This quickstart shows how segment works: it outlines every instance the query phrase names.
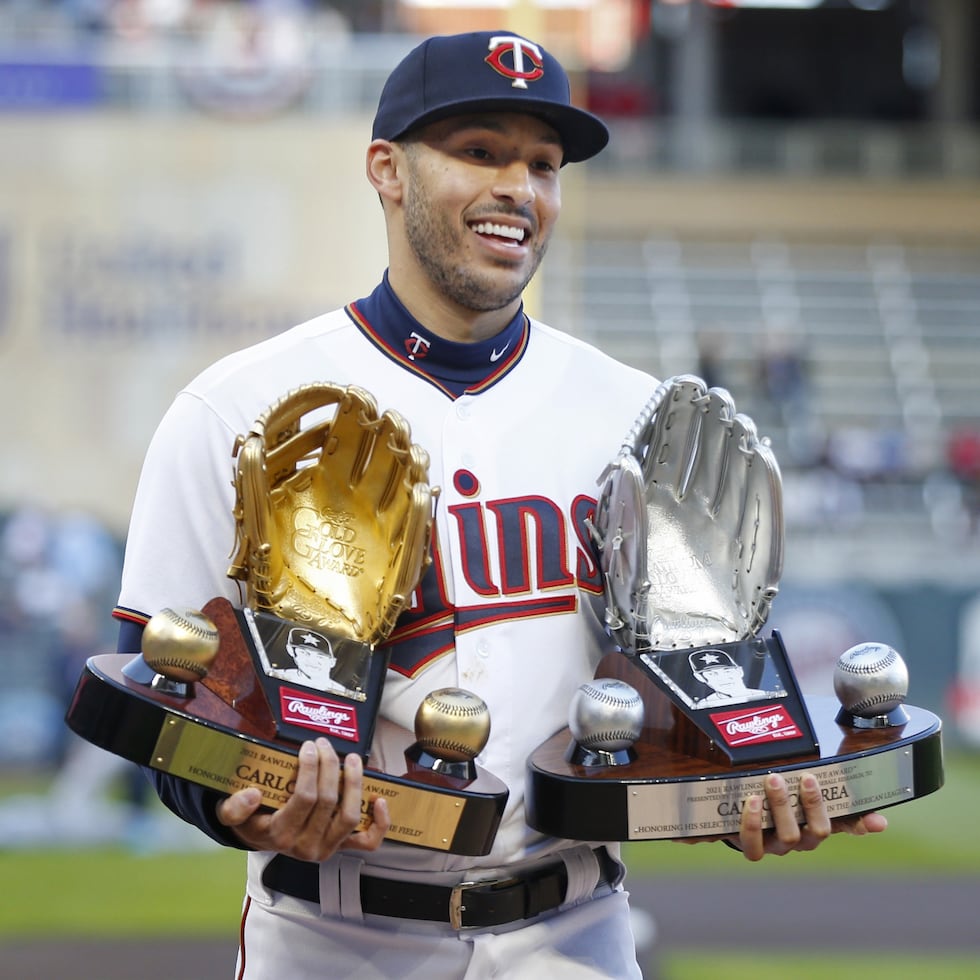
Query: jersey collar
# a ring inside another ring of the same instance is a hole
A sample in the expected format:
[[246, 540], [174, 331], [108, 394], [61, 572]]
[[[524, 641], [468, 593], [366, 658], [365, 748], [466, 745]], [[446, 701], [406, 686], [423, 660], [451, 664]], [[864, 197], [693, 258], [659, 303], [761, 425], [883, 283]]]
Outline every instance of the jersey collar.
[[529, 336], [529, 323], [522, 306], [509, 324], [495, 336], [483, 341], [463, 343], [446, 340], [429, 331], [409, 313], [391, 288], [386, 271], [382, 281], [369, 296], [349, 303], [345, 310], [368, 340], [386, 355], [406, 369], [424, 378], [454, 399], [466, 394], [477, 394], [492, 386], [518, 362], [526, 349]]

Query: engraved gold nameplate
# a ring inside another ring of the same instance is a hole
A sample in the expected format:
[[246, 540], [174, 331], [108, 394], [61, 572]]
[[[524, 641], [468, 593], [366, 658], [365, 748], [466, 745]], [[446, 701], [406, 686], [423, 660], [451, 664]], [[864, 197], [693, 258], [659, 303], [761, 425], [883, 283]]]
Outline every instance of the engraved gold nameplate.
[[[297, 769], [296, 755], [236, 738], [181, 717], [170, 716], [163, 722], [150, 764], [154, 769], [184, 778], [224, 793], [255, 787], [261, 790], [264, 804], [274, 810], [283, 806], [291, 794]], [[399, 783], [367, 770], [363, 782], [362, 822], [358, 829], [365, 829], [371, 822], [370, 801], [378, 797], [387, 798], [392, 822], [386, 838], [439, 850], [447, 850], [455, 838], [464, 810], [467, 798], [450, 793], [434, 793], [424, 788]]]
[[227, 794], [254, 786], [262, 792], [263, 804], [276, 810], [285, 804], [292, 792], [297, 766], [296, 756], [238, 738], [178, 716], [167, 716], [164, 721], [150, 761], [151, 768], [184, 778]]

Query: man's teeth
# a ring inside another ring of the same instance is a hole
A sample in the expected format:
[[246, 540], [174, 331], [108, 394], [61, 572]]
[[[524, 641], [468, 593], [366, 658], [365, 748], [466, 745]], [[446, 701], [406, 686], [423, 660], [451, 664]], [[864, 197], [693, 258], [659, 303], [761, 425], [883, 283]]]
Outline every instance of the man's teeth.
[[479, 223], [473, 226], [474, 230], [479, 234], [491, 235], [508, 238], [518, 242], [523, 240], [525, 234], [523, 229], [506, 225], [486, 223]]

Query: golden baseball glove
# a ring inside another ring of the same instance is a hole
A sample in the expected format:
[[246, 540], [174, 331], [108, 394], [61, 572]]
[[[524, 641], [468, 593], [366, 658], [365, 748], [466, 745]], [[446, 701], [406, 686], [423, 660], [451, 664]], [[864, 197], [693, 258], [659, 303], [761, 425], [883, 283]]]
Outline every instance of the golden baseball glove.
[[434, 498], [438, 492], [428, 485], [429, 455], [411, 441], [410, 425], [393, 410], [379, 414], [374, 397], [359, 387], [323, 383], [305, 385], [288, 393], [259, 417], [249, 433], [236, 439], [236, 548], [228, 575], [246, 584], [246, 604], [290, 620], [309, 624], [372, 645], [388, 636], [428, 563]]
[[729, 393], [688, 374], [662, 382], [632, 427], [619, 454], [600, 476], [600, 492], [592, 529], [605, 579], [607, 624], [622, 647], [629, 651], [666, 650], [737, 641], [756, 634], [766, 622], [782, 570], [784, 542], [781, 479], [775, 457], [749, 417], [737, 413]]

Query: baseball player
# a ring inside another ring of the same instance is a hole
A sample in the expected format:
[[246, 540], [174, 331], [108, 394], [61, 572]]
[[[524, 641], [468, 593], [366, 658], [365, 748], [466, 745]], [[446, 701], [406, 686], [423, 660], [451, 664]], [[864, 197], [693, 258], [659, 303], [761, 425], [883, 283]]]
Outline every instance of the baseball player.
[[289, 632], [286, 643], [286, 652], [292, 661], [273, 665], [262, 645], [258, 645], [259, 657], [268, 676], [294, 682], [323, 691], [330, 691], [348, 694], [347, 688], [332, 677], [337, 658], [329, 638], [307, 628], [293, 627]]
[[698, 699], [695, 706], [701, 708], [740, 704], [754, 699], [777, 696], [779, 692], [746, 687], [744, 679], [744, 670], [726, 651], [713, 649], [697, 651], [689, 655], [689, 664], [694, 677], [713, 692]]
[[[314, 380], [359, 385], [410, 420], [413, 439], [431, 455], [430, 482], [440, 487], [429, 569], [392, 634], [381, 714], [409, 730], [422, 697], [436, 688], [461, 686], [487, 701], [493, 729], [479, 764], [507, 783], [511, 794], [491, 852], [479, 859], [384, 842], [389, 816], [383, 799], [376, 802], [373, 825], [359, 832], [362, 763], [355, 754], [341, 760], [323, 739], [302, 744], [295, 795], [277, 812], [262, 811], [258, 791], [250, 788], [225, 797], [172, 776], [152, 775], [166, 805], [221, 843], [249, 851], [237, 977], [639, 977], [618, 845], [552, 839], [530, 829], [523, 816], [525, 760], [540, 743], [565, 726], [570, 698], [610, 646], [602, 621], [601, 581], [586, 525], [595, 503], [596, 479], [656, 384], [654, 379], [528, 316], [520, 298], [544, 254], [560, 211], [560, 170], [599, 153], [609, 138], [601, 120], [571, 105], [565, 70], [541, 45], [503, 31], [429, 38], [395, 68], [382, 92], [366, 157], [367, 182], [383, 204], [389, 251], [387, 271], [373, 293], [218, 362], [180, 392], [151, 440], [133, 509], [119, 607], [121, 652], [139, 651], [141, 626], [159, 609], [174, 602], [199, 608], [215, 595], [241, 601], [225, 570], [234, 533], [230, 446], [265, 408], [290, 389]], [[762, 799], [749, 801], [736, 845], [750, 858], [814, 847], [833, 830], [814, 780], [803, 779], [806, 826], [798, 827], [780, 776], [766, 790], [777, 829], [762, 833]], [[872, 815], [851, 830], [882, 830], [884, 819]], [[452, 903], [463, 908], [460, 923], [449, 916]], [[376, 744], [373, 756], [383, 761], [387, 746]]]

